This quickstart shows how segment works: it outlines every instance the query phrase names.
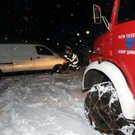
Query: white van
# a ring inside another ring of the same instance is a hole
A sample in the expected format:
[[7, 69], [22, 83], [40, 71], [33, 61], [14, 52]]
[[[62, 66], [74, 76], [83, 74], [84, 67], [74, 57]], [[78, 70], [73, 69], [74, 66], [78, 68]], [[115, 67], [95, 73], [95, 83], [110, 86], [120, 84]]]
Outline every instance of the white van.
[[0, 76], [2, 76], [2, 73], [17, 72], [24, 71], [28, 71], [45, 70], [53, 70], [56, 72], [60, 72], [62, 69], [65, 62], [65, 59], [62, 58], [56, 54], [48, 48], [46, 46], [37, 44], [0, 44]]

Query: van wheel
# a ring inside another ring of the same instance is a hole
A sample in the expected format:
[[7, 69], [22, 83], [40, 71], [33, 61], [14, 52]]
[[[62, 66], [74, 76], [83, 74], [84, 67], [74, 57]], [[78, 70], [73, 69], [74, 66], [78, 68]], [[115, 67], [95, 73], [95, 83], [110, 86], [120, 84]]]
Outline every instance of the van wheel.
[[85, 100], [85, 106], [86, 116], [89, 120], [90, 124], [94, 127], [94, 129], [99, 131], [102, 133], [112, 134], [117, 135], [131, 135], [135, 134], [134, 123], [132, 123], [128, 121], [123, 117], [120, 104], [117, 93], [113, 86], [111, 82], [103, 82], [105, 83], [98, 84], [93, 86], [91, 90], [89, 92]]
[[0, 81], [2, 77], [2, 74], [3, 76], [1, 69], [0, 71]]
[[62, 65], [56, 65], [54, 68], [54, 72], [58, 73], [62, 73], [63, 69]]

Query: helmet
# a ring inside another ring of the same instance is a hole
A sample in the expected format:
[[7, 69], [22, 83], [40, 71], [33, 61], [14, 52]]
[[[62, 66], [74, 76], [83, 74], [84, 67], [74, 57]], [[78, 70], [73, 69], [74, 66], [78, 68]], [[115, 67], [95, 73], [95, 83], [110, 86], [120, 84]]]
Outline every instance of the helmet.
[[71, 52], [68, 50], [65, 51], [66, 55], [67, 54]]

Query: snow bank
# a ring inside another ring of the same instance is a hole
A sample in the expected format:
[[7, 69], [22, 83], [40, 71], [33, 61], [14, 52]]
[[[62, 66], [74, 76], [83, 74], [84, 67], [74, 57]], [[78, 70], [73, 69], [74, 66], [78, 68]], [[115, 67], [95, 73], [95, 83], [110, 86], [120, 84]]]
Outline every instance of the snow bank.
[[86, 118], [85, 118], [83, 102], [86, 96], [86, 93], [82, 93], [81, 90], [82, 72], [71, 72], [59, 74], [42, 73], [36, 74], [26, 75], [10, 76], [4, 77], [0, 83], [0, 135], [97, 135], [101, 133], [99, 133], [91, 128]]

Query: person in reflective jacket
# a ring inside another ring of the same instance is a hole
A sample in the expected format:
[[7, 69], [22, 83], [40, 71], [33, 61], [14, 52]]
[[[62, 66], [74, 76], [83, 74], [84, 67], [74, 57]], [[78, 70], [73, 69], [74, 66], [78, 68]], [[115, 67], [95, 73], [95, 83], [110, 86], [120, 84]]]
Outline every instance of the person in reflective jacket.
[[75, 70], [78, 68], [77, 65], [79, 61], [79, 60], [76, 54], [73, 53], [72, 50], [67, 49], [65, 52], [65, 57], [68, 61], [69, 63], [69, 67], [70, 67]]

